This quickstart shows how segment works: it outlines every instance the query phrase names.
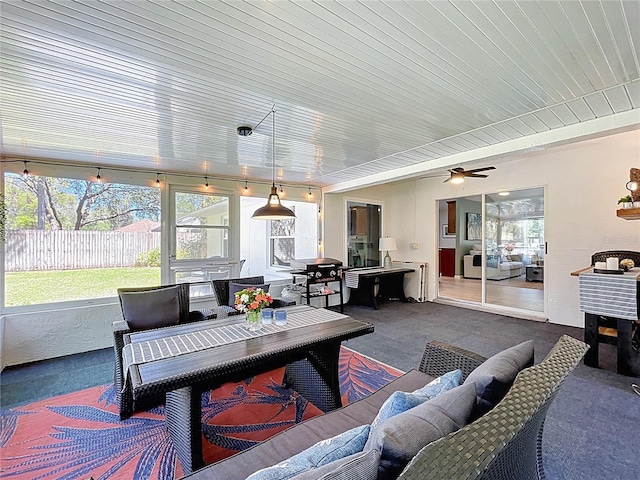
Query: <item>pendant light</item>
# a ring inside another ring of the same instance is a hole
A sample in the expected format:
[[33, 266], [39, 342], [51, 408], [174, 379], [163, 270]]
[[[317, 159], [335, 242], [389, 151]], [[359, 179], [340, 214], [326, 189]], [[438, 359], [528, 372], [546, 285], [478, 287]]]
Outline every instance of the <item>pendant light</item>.
[[271, 111], [273, 124], [272, 145], [272, 185], [270, 194], [266, 205], [256, 210], [252, 217], [253, 219], [274, 220], [286, 219], [291, 218], [295, 218], [295, 213], [290, 209], [282, 205], [279, 198], [275, 184], [275, 147], [276, 143], [275, 126], [275, 106], [273, 106]]

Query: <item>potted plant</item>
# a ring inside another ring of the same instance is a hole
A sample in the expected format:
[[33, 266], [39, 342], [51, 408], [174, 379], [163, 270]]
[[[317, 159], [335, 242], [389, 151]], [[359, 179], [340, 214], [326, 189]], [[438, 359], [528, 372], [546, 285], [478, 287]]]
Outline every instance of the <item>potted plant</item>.
[[618, 201], [618, 205], [621, 205], [621, 208], [625, 209], [634, 207], [633, 206], [633, 201], [631, 195], [627, 195], [623, 197], [621, 197]]

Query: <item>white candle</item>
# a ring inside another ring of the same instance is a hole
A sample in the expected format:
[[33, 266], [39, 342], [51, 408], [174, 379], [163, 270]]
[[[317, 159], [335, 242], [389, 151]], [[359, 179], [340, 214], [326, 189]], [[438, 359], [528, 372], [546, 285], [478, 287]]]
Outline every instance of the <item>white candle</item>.
[[618, 270], [619, 268], [619, 259], [616, 257], [607, 257], [606, 262], [607, 270]]
[[595, 262], [595, 269], [603, 270], [608, 268], [606, 262]]

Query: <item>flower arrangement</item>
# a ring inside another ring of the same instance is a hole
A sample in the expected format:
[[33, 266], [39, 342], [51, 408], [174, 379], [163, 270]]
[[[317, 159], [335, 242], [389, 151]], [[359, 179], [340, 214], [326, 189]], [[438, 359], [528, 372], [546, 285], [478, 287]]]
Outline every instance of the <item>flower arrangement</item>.
[[247, 287], [247, 288], [235, 293], [235, 309], [244, 313], [251, 311], [260, 310], [265, 307], [269, 306], [272, 302], [272, 298], [270, 294], [266, 292], [261, 288], [257, 287]]
[[512, 252], [514, 249], [514, 245], [510, 243], [508, 244], [504, 247], [508, 252]]

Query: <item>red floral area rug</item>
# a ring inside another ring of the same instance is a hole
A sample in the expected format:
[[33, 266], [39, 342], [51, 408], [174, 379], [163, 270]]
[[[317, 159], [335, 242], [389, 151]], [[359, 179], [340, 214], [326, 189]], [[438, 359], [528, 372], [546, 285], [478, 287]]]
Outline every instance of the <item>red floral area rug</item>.
[[[181, 478], [183, 473], [164, 425], [164, 407], [160, 406], [135, 415], [124, 421], [119, 420], [113, 384], [55, 397], [1, 412], [0, 447], [0, 477], [10, 479], [99, 479], [171, 480]], [[297, 423], [321, 414], [320, 410], [293, 391], [281, 387], [284, 372], [282, 368], [202, 394], [203, 455], [206, 463], [212, 463], [251, 446]], [[343, 347], [340, 356], [340, 380], [343, 405], [358, 400], [379, 389], [402, 373], [395, 369]]]

